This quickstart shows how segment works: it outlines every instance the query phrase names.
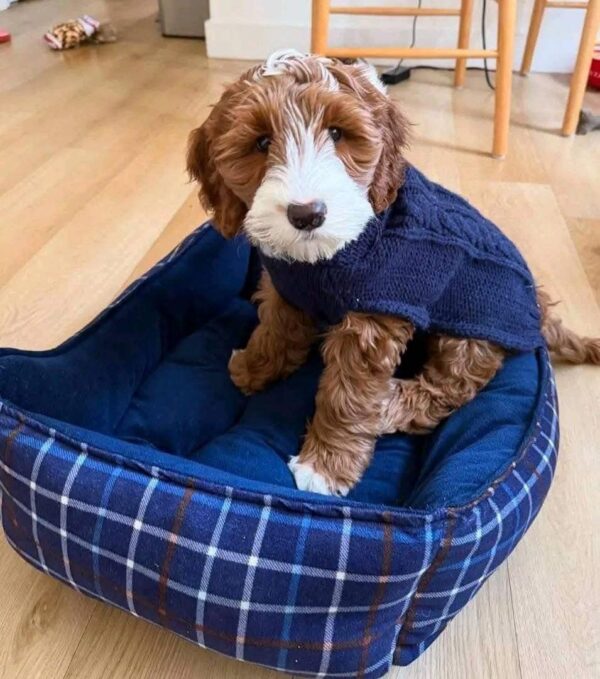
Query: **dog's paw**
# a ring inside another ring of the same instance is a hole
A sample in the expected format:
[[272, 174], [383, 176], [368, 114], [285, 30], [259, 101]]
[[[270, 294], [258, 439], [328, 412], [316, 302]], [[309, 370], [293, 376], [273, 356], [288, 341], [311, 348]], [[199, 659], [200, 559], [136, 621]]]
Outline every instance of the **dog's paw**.
[[333, 495], [346, 496], [350, 489], [347, 485], [337, 484], [316, 471], [311, 463], [299, 462], [298, 455], [290, 458], [288, 466], [294, 477], [298, 489], [301, 490], [326, 495]]
[[232, 351], [228, 366], [230, 376], [234, 384], [246, 395], [250, 395], [263, 390], [272, 380], [268, 371], [264, 369], [265, 361], [263, 360], [256, 361], [256, 356], [254, 361], [249, 360], [248, 352], [245, 348], [240, 350], [236, 349]]

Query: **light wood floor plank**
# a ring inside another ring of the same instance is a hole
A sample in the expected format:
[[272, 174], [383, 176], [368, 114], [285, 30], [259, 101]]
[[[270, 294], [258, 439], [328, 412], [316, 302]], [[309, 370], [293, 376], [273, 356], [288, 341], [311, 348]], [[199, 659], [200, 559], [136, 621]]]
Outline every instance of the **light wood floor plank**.
[[0, 647], [0, 676], [4, 679], [60, 679], [64, 675], [79, 644], [97, 604], [25, 564], [2, 539], [0, 546]]
[[597, 301], [600, 303], [600, 217], [594, 219], [576, 218], [566, 218], [566, 222], [568, 226], [571, 237], [577, 249], [581, 263], [586, 273], [589, 282], [596, 296]]
[[[562, 433], [557, 473], [547, 501], [534, 525], [508, 562], [520, 662], [524, 678], [577, 676], [589, 679], [598, 676], [599, 664], [600, 619], [598, 615], [600, 546], [595, 527], [600, 526], [600, 472], [598, 441], [600, 426], [600, 370], [591, 366], [558, 366], [556, 370]], [[581, 333], [600, 335], [600, 312], [553, 192], [547, 185], [497, 184], [492, 186], [480, 181], [468, 191], [476, 202], [496, 217], [497, 222], [521, 247], [538, 279], [554, 298], [562, 301], [557, 309], [566, 322]], [[516, 218], [518, 214], [529, 215], [526, 229]]]
[[102, 605], [95, 610], [79, 646], [65, 674], [63, 679], [104, 679], [109, 676], [121, 679], [163, 679], [170, 677], [181, 679], [244, 679], [250, 676], [254, 679], [275, 679], [281, 675], [276, 672], [245, 664], [199, 648], [167, 631], [140, 620], [132, 619], [130, 615], [114, 608]]

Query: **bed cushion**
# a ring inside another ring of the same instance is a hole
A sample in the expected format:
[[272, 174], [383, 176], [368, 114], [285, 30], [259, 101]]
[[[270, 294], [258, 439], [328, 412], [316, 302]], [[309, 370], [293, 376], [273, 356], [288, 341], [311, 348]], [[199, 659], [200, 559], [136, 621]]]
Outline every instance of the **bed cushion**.
[[[199, 229], [87, 327], [56, 350], [41, 352], [0, 350], [0, 481], [3, 494], [3, 523], [8, 540], [27, 561], [84, 592], [157, 622], [204, 646], [282, 670], [326, 676], [383, 676], [392, 662], [406, 664], [424, 650], [509, 553], [538, 512], [552, 478], [558, 435], [555, 393], [546, 349], [512, 356], [488, 387], [428, 436], [391, 435], [380, 439], [371, 467], [347, 499], [324, 497], [296, 490], [286, 462], [300, 447], [322, 367], [317, 348], [298, 372], [248, 399], [230, 382], [226, 365], [232, 349], [243, 347], [257, 320], [250, 298], [260, 272], [256, 255], [245, 240], [225, 241], [207, 225]], [[417, 371], [422, 355], [417, 339], [402, 370]]]

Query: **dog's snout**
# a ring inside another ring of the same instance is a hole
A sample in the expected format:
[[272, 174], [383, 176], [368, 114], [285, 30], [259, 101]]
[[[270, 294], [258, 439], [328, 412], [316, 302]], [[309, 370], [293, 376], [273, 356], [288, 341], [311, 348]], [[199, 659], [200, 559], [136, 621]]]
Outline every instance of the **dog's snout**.
[[310, 231], [319, 227], [324, 223], [327, 211], [325, 203], [321, 201], [312, 201], [308, 203], [290, 203], [287, 208], [287, 216], [289, 221], [296, 229]]

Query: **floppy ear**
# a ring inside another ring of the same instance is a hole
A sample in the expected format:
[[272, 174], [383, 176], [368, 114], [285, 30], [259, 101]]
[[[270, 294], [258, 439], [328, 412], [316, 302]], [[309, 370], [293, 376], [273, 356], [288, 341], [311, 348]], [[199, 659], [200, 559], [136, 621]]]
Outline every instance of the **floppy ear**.
[[200, 186], [199, 196], [202, 206], [208, 211], [213, 211], [213, 223], [216, 229], [226, 238], [232, 238], [239, 232], [247, 211], [247, 207], [226, 185], [215, 164], [213, 144], [216, 137], [216, 124], [215, 117], [216, 109], [211, 114], [204, 124], [190, 133], [187, 156], [187, 170], [191, 178], [199, 182]]
[[393, 202], [399, 189], [403, 182], [406, 162], [402, 153], [408, 142], [408, 123], [396, 106], [386, 95], [381, 95], [385, 97], [385, 101], [378, 109], [376, 115], [378, 126], [382, 134], [382, 149], [369, 191], [369, 198], [375, 213], [381, 212]]
[[366, 62], [348, 60], [344, 62], [335, 60], [328, 67], [343, 88], [352, 92], [369, 106], [377, 127], [381, 133], [382, 151], [374, 173], [369, 192], [369, 199], [376, 213], [381, 212], [393, 202], [399, 189], [403, 182], [406, 163], [403, 156], [403, 150], [407, 145], [409, 124], [390, 98], [374, 67]]

